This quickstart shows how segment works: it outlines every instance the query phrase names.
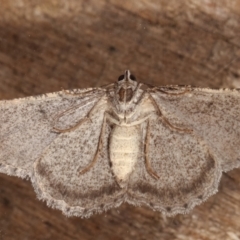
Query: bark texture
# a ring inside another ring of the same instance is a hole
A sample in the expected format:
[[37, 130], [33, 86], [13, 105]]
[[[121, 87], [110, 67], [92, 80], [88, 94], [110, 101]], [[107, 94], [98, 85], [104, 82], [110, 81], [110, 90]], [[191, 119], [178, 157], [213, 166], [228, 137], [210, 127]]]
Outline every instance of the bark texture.
[[[73, 88], [98, 86], [115, 81], [126, 69], [130, 69], [140, 81], [155, 85], [178, 84], [189, 84], [201, 87], [240, 87], [240, 0], [200, 0], [182, 0], [176, 1], [140, 0], [136, 1], [118, 0], [58, 0], [48, 0], [38, 1], [24, 0], [18, 1], [1, 1], [0, 16], [0, 99], [9, 99]], [[125, 204], [104, 214], [93, 216], [89, 219], [67, 218], [59, 211], [48, 208], [45, 203], [38, 200], [29, 181], [0, 174], [0, 240], [25, 239], [46, 240], [59, 239], [63, 240], [82, 239], [114, 239], [118, 240], [139, 239], [170, 239], [189, 239], [235, 240], [240, 239], [240, 169], [236, 169], [223, 175], [218, 192], [205, 203], [197, 207], [188, 215], [179, 215], [173, 218], [165, 218], [159, 213], [146, 208], [134, 207]]]

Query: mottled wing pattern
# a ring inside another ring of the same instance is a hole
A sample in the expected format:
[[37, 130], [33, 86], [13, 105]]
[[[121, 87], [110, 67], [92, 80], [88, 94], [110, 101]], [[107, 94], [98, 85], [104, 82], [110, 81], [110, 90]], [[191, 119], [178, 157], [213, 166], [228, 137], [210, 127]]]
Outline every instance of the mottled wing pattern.
[[[116, 182], [110, 167], [108, 146], [109, 136], [111, 130], [107, 124], [102, 138], [103, 144], [99, 151], [96, 163], [86, 173], [79, 174], [94, 158], [100, 139], [100, 135], [103, 124], [105, 111], [109, 108], [105, 101], [99, 101], [95, 112], [94, 110], [89, 119], [75, 129], [62, 133], [53, 141], [49, 145], [41, 154], [34, 167], [34, 186], [39, 198], [47, 201], [48, 205], [62, 210], [65, 215], [74, 216], [88, 217], [94, 213], [105, 211], [110, 208], [119, 206], [122, 202], [123, 194]], [[70, 121], [72, 116], [66, 111], [63, 123]]]
[[[185, 94], [177, 96], [173, 96], [165, 94], [153, 93], [154, 97], [166, 118], [177, 124], [183, 124], [194, 131], [204, 141], [214, 154], [220, 163], [224, 172], [240, 166], [240, 90], [217, 90], [193, 88], [189, 88]], [[182, 91], [187, 90], [183, 88], [177, 91]], [[178, 90], [174, 90], [170, 91], [168, 92], [175, 92]], [[165, 88], [166, 92], [169, 88]]]
[[[100, 89], [85, 89], [77, 91], [80, 96], [76, 96], [63, 92], [59, 92], [33, 97], [12, 100], [0, 101], [0, 172], [6, 173], [10, 175], [14, 175], [22, 177], [26, 177], [31, 176], [34, 161], [40, 157], [45, 148], [49, 146], [59, 135], [59, 134], [53, 131], [53, 122], [55, 117], [64, 110], [67, 109], [78, 108], [82, 115], [81, 117], [85, 116], [89, 110], [99, 99], [104, 93], [104, 91]], [[93, 94], [89, 94], [90, 91]]]
[[[147, 205], [152, 209], [164, 212], [167, 215], [174, 215], [178, 213], [185, 213], [192, 209], [195, 205], [200, 203], [217, 191], [218, 182], [221, 176], [221, 170], [218, 162], [204, 141], [193, 133], [180, 132], [172, 129], [161, 121], [156, 115], [150, 121], [149, 135], [148, 148], [148, 152], [143, 153], [143, 158], [139, 161], [137, 166], [131, 177], [128, 193], [129, 197], [128, 201], [133, 204]], [[147, 171], [144, 162], [144, 155], [146, 154], [153, 169], [159, 177], [159, 179], [153, 178]]]
[[[193, 88], [169, 87], [147, 89], [145, 97], [149, 94], [143, 101], [139, 101], [140, 105], [132, 118], [133, 124], [139, 119], [145, 119], [136, 124], [141, 124], [139, 158], [129, 180], [127, 188], [120, 188], [110, 167], [109, 152], [109, 138], [113, 125], [105, 122], [105, 113], [111, 109], [105, 89], [87, 89], [77, 91], [77, 95], [60, 92], [37, 97], [32, 97], [0, 102], [0, 172], [23, 177], [30, 177], [39, 198], [47, 201], [48, 205], [62, 210], [65, 215], [87, 217], [94, 213], [104, 211], [110, 208], [119, 206], [124, 200], [135, 205], [146, 205], [155, 210], [161, 211], [168, 215], [173, 215], [177, 213], [186, 213], [196, 205], [201, 203], [217, 191], [218, 185], [222, 172], [240, 166], [240, 92], [236, 90], [214, 90]], [[81, 175], [81, 172], [96, 158], [95, 164]], [[155, 178], [151, 175], [149, 171], [155, 172]], [[103, 143], [98, 151], [99, 142]]]
[[[240, 93], [236, 90], [216, 90], [188, 88], [186, 93], [186, 88], [169, 88], [161, 88], [159, 92], [155, 90], [151, 94], [159, 107], [162, 114], [173, 126], [184, 129], [193, 129], [192, 133], [172, 129], [165, 121], [159, 120], [157, 116], [153, 116], [150, 120], [149, 138], [149, 148], [147, 153], [153, 169], [159, 175], [159, 180], [156, 180], [149, 175], [143, 166], [138, 166], [132, 176], [129, 192], [130, 197], [129, 201], [133, 203], [146, 204], [154, 210], [160, 210], [169, 215], [173, 215], [177, 213], [186, 213], [196, 205], [201, 203], [217, 191], [218, 185], [222, 171], [226, 171], [231, 169], [240, 166]], [[184, 94], [172, 95], [180, 92]], [[144, 164], [142, 159], [139, 164]]]

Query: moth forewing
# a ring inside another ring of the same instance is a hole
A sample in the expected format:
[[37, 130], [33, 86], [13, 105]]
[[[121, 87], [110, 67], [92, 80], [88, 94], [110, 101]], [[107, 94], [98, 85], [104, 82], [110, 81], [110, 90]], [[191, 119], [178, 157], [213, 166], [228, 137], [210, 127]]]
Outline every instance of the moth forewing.
[[101, 88], [54, 93], [39, 97], [24, 98], [19, 100], [5, 101], [0, 102], [0, 171], [7, 174], [30, 178], [38, 197], [46, 201], [48, 205], [62, 210], [68, 216], [75, 216], [88, 217], [94, 213], [105, 211], [110, 208], [119, 206], [123, 202], [128, 202], [135, 205], [146, 205], [154, 210], [161, 211], [169, 216], [179, 213], [186, 213], [216, 192], [222, 172], [240, 166], [240, 91], [199, 89], [174, 86], [154, 87], [137, 82], [133, 75], [127, 70], [119, 79], [117, 83]]

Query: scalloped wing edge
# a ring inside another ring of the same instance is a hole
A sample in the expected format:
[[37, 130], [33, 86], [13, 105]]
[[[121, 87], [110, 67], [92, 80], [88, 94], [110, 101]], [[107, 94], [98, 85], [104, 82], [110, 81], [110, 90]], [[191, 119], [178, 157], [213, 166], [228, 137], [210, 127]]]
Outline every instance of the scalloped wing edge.
[[30, 177], [31, 173], [29, 173], [25, 170], [20, 168], [9, 166], [11, 165], [5, 165], [7, 164], [0, 163], [0, 173], [2, 173], [6, 174], [10, 176], [14, 176], [19, 177], [23, 179], [30, 179]]
[[173, 207], [169, 212], [165, 207], [155, 206], [151, 206], [147, 201], [141, 200], [131, 200], [127, 194], [123, 194], [117, 201], [113, 202], [107, 204], [102, 207], [98, 206], [94, 208], [86, 210], [86, 209], [79, 206], [69, 206], [65, 201], [52, 198], [49, 194], [42, 192], [36, 183], [34, 175], [31, 176], [31, 181], [35, 191], [39, 200], [46, 202], [47, 206], [52, 207], [50, 208], [61, 210], [64, 215], [68, 217], [74, 216], [84, 218], [88, 218], [95, 214], [100, 214], [107, 211], [112, 208], [117, 208], [123, 203], [127, 203], [134, 206], [146, 206], [155, 211], [161, 212], [163, 214], [168, 217], [172, 217], [178, 214], [188, 214], [195, 206], [199, 205], [207, 200], [211, 196], [217, 193], [219, 184], [222, 175], [222, 171], [223, 170], [219, 169], [212, 184], [207, 190], [200, 200], [199, 198], [194, 198], [189, 201], [187, 208], [181, 207], [183, 206], [179, 206]]

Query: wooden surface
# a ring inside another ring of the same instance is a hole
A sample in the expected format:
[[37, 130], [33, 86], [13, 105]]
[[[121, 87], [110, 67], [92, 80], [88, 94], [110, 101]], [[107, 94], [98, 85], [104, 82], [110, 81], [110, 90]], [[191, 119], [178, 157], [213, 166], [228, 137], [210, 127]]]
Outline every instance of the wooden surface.
[[[158, 85], [175, 84], [188, 84], [204, 87], [240, 87], [240, 0], [180, 0], [176, 1], [162, 0], [140, 0], [136, 1], [118, 0], [67, 0], [18, 1], [10, 0], [2, 0], [0, 10], [0, 99], [9, 99], [72, 88], [98, 86], [115, 81], [126, 69], [130, 69], [140, 81]], [[240, 169], [236, 169], [223, 175], [219, 188], [219, 192], [202, 205], [197, 207], [188, 215], [180, 215], [173, 218], [167, 218], [146, 208], [134, 207], [124, 204], [119, 209], [113, 209], [103, 214], [93, 216], [89, 219], [67, 218], [59, 211], [48, 208], [45, 203], [38, 200], [29, 181], [0, 174], [0, 239], [7, 240], [13, 239], [46, 240], [58, 239], [63, 240], [81, 239], [108, 240], [148, 239], [185, 240], [192, 239], [235, 240], [240, 239]]]

